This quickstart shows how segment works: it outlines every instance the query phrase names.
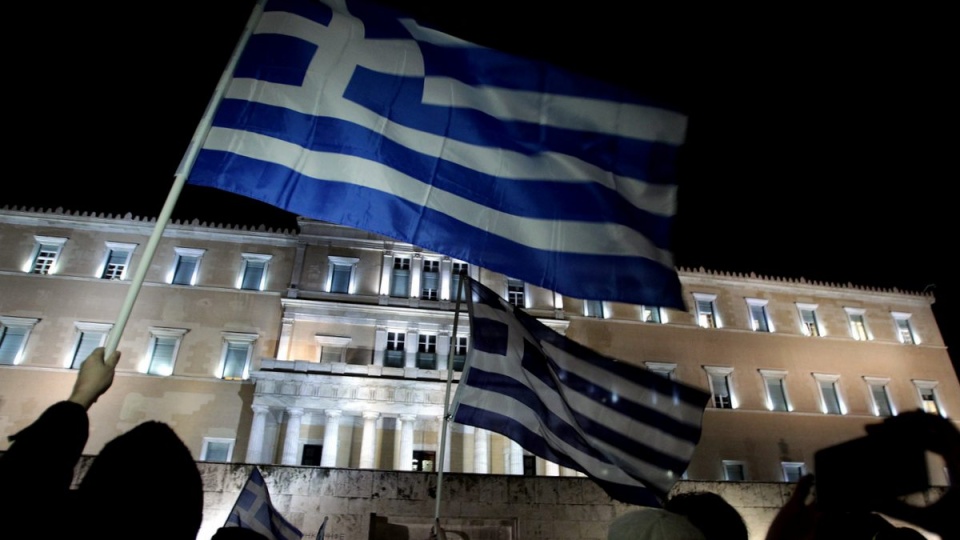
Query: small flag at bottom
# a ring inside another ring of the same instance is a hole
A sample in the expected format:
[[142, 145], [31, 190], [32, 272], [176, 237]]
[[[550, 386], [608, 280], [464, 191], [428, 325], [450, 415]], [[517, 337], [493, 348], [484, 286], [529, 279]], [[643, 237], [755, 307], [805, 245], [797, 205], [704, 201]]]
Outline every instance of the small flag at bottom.
[[255, 531], [270, 540], [301, 540], [304, 534], [291, 524], [273, 507], [267, 487], [258, 468], [254, 467], [223, 527], [238, 527]]
[[328, 520], [328, 516], [325, 516], [316, 536], [316, 540], [324, 540], [325, 534], [325, 530]]

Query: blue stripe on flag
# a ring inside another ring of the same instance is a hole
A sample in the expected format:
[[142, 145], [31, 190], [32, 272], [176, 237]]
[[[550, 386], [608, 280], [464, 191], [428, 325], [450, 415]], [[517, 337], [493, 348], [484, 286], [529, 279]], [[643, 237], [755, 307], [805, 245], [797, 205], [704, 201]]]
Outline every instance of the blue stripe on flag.
[[234, 73], [236, 77], [244, 77], [282, 84], [295, 85], [302, 84], [308, 67], [317, 51], [316, 45], [294, 37], [275, 34], [258, 34], [250, 37], [248, 44], [239, 60]]
[[[511, 275], [537, 286], [559, 290], [581, 290], [584, 297], [614, 298], [628, 291], [642, 297], [662, 299], [658, 305], [683, 309], [680, 283], [674, 271], [646, 258], [554, 252], [532, 248], [467, 225], [453, 217], [418, 205], [377, 190], [355, 185], [307, 178], [285, 167], [224, 152], [202, 151], [198, 157], [195, 169], [219, 170], [215, 176], [193, 178], [190, 183], [220, 188], [304, 215], [325, 215], [325, 220], [370, 231], [403, 240], [419, 246], [429, 246], [437, 252], [487, 268], [513, 268]], [[486, 248], [480, 256], [472, 251], [472, 246], [482, 245]], [[419, 226], [421, 219], [430, 221], [434, 226], [424, 228]], [[618, 268], [617, 272], [598, 272], [597, 268]], [[681, 304], [672, 306], [671, 299], [677, 299]], [[276, 178], [283, 178], [279, 189]]]
[[[496, 206], [514, 215], [550, 219], [577, 220], [587, 222], [617, 222], [637, 230], [647, 231], [646, 236], [658, 247], [667, 248], [673, 217], [658, 215], [637, 208], [616, 191], [594, 182], [560, 183], [543, 179], [517, 180], [489, 175], [451, 162], [415, 152], [374, 131], [352, 123], [302, 114], [285, 108], [252, 103], [240, 100], [225, 100], [218, 109], [215, 126], [234, 129], [244, 127], [248, 131], [291, 142], [309, 138], [310, 133], [323, 132], [337, 135], [329, 138], [315, 139], [304, 147], [310, 150], [350, 155], [388, 163], [396, 170], [415, 178], [430, 178], [430, 185], [490, 207]], [[550, 192], [551, 205], [537, 204]], [[205, 163], [198, 163], [195, 168], [206, 167]], [[413, 106], [405, 109], [412, 112]]]
[[450, 77], [471, 85], [490, 86], [541, 93], [582, 97], [651, 106], [662, 106], [622, 87], [567, 70], [545, 62], [520, 57], [504, 52], [479, 46], [463, 47], [447, 47], [422, 42], [418, 45], [423, 55], [426, 75]]
[[[611, 463], [605, 454], [594, 448], [571, 426], [547, 407], [536, 392], [523, 383], [497, 373], [491, 373], [473, 367], [469, 372], [466, 384], [509, 397], [522, 403], [536, 414], [545, 428], [569, 445], [599, 461]], [[637, 458], [659, 468], [682, 473], [687, 463], [649, 447], [634, 439], [617, 434], [601, 426], [594, 426], [592, 435], [597, 434], [599, 439], [604, 440]], [[577, 415], [578, 424], [583, 415]], [[578, 465], [576, 470], [583, 470]]]
[[[549, 387], [558, 392], [572, 390], [609, 409], [615, 411], [640, 422], [653, 426], [658, 430], [695, 444], [700, 440], [700, 427], [679, 423], [667, 415], [621, 396], [614, 390], [609, 390], [563, 369], [549, 357], [541, 353], [535, 345], [525, 341], [524, 355], [522, 361], [523, 368]], [[577, 416], [577, 422], [588, 433], [615, 446], [621, 446], [629, 442], [592, 419], [574, 412]], [[564, 386], [563, 390], [558, 386], [557, 380]], [[664, 379], [663, 377], [653, 374], [652, 376]]]
[[[564, 454], [558, 453], [538, 434], [532, 432], [512, 418], [467, 405], [460, 405], [457, 410], [457, 422], [463, 424], [477, 427], [501, 434], [515, 441], [523, 441], [524, 448], [534, 454], [565, 467], [582, 472], [585, 472], [579, 464]], [[659, 507], [661, 504], [654, 490], [635, 486], [627, 486], [591, 475], [591, 480], [598, 484], [606, 493], [615, 499], [642, 506]]]
[[533, 155], [544, 152], [555, 152], [576, 157], [616, 174], [641, 179], [649, 183], [666, 184], [675, 182], [678, 147], [663, 143], [633, 139], [605, 134], [548, 126], [530, 122], [500, 120], [486, 113], [470, 109], [442, 107], [423, 103], [423, 77], [401, 77], [375, 72], [359, 66], [345, 92], [344, 97], [400, 124], [430, 133], [481, 146], [500, 147], [527, 155]]

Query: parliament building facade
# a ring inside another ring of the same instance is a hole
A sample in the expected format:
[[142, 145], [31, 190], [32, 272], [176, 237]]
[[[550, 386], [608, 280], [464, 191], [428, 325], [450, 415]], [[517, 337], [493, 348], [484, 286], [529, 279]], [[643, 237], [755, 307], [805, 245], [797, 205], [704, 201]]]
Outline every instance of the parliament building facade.
[[[960, 387], [932, 311], [933, 294], [688, 269], [678, 270], [688, 311], [571, 298], [413, 246], [352, 229], [301, 218], [298, 231], [174, 222], [166, 230], [120, 342], [121, 358], [113, 388], [91, 409], [91, 435], [84, 453], [96, 454], [108, 440], [147, 419], [170, 423], [199, 461], [392, 470], [428, 470], [507, 475], [572, 476], [579, 474], [530, 455], [500, 435], [450, 423], [445, 464], [438, 463], [441, 422], [448, 369], [457, 381], [469, 344], [469, 326], [465, 315], [454, 333], [455, 293], [462, 270], [559, 332], [595, 350], [711, 392], [701, 440], [685, 478], [694, 481], [790, 482], [812, 469], [816, 450], [863, 434], [863, 426], [918, 407], [954, 420], [960, 416]], [[79, 363], [110, 332], [154, 224], [153, 220], [53, 210], [2, 209], [0, 213], [0, 431], [3, 441], [38, 417], [46, 407], [68, 395]], [[930, 461], [933, 483], [948, 484], [942, 463]]]

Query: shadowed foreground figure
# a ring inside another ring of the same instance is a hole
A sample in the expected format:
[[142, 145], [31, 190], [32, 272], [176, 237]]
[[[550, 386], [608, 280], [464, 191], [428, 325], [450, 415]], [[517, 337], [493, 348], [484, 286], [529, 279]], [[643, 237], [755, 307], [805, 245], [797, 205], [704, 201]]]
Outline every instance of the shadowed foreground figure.
[[[921, 534], [907, 527], [896, 527], [879, 514], [910, 523], [937, 534], [944, 540], [960, 540], [960, 488], [954, 479], [944, 495], [928, 506], [914, 506], [898, 498], [872, 501], [865, 505], [863, 501], [849, 501], [850, 509], [826, 511], [818, 507], [815, 495], [815, 479], [812, 474], [800, 479], [792, 496], [778, 513], [768, 531], [766, 540], [911, 540], [923, 538]], [[943, 456], [950, 479], [960, 478], [960, 431], [950, 420], [918, 410], [899, 414], [880, 423], [866, 426], [867, 434], [883, 434], [898, 440], [912, 441], [921, 445], [924, 450]]]
[[81, 365], [70, 397], [49, 407], [35, 422], [12, 437], [13, 444], [0, 458], [0, 515], [3, 519], [3, 538], [86, 538], [109, 539], [120, 538], [195, 539], [202, 520], [203, 496], [201, 477], [190, 452], [168, 425], [158, 422], [146, 422], [109, 442], [95, 459], [77, 489], [70, 490], [74, 470], [89, 435], [88, 409], [111, 385], [120, 353], [116, 352], [105, 360], [103, 348], [97, 348]]
[[683, 516], [703, 533], [705, 540], [748, 540], [748, 530], [739, 512], [719, 495], [709, 492], [693, 492], [674, 495], [664, 505], [665, 510]]

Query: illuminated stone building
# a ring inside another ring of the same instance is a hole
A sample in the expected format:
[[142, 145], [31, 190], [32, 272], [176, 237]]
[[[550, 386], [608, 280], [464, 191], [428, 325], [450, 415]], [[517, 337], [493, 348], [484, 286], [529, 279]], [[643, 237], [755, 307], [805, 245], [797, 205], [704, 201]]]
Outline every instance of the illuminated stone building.
[[[812, 469], [815, 450], [863, 434], [863, 426], [897, 412], [920, 408], [954, 419], [960, 412], [960, 388], [931, 309], [934, 297], [928, 294], [689, 269], [679, 271], [690, 312], [570, 298], [446, 257], [362, 231], [301, 219], [299, 231], [279, 231], [197, 223], [173, 223], [167, 228], [119, 346], [123, 354], [113, 388], [91, 409], [91, 435], [85, 453], [95, 454], [110, 439], [148, 418], [170, 423], [199, 460], [386, 470], [435, 469], [447, 369], [454, 368], [457, 380], [469, 340], [465, 316], [454, 335], [454, 293], [462, 269], [563, 334], [596, 350], [712, 391], [701, 442], [685, 478], [694, 481], [787, 482]], [[49, 405], [67, 396], [79, 361], [106, 339], [154, 224], [150, 219], [4, 208], [0, 216], [0, 436], [6, 437], [29, 424]], [[451, 424], [446, 465], [452, 472], [573, 476], [577, 474], [524, 454], [522, 448], [498, 435]], [[934, 483], [947, 484], [942, 464], [931, 461]]]

